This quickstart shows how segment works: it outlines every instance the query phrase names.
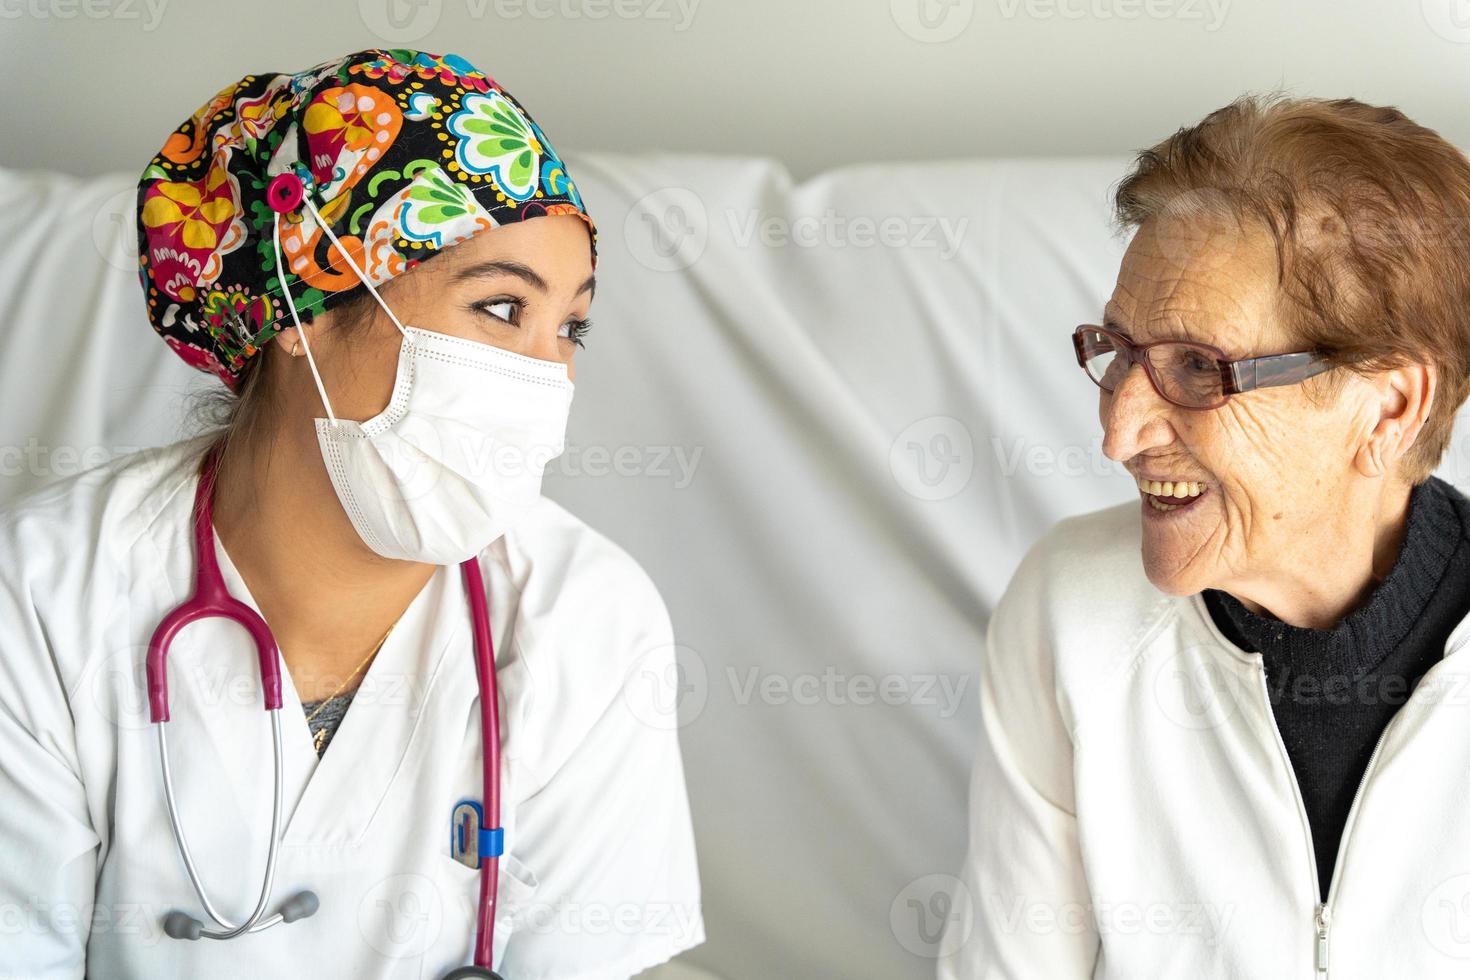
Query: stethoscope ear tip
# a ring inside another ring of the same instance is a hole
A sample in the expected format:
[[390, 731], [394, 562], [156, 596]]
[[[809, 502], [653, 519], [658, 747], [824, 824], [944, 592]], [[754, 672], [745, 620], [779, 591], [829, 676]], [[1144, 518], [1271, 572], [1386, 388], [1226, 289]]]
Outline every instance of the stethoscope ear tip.
[[304, 890], [280, 905], [279, 913], [283, 922], [292, 922], [312, 915], [319, 909], [319, 900], [314, 891]]
[[168, 913], [164, 918], [163, 925], [164, 932], [172, 938], [180, 940], [197, 940], [201, 937], [203, 930], [203, 924], [197, 919], [179, 910], [175, 910]]

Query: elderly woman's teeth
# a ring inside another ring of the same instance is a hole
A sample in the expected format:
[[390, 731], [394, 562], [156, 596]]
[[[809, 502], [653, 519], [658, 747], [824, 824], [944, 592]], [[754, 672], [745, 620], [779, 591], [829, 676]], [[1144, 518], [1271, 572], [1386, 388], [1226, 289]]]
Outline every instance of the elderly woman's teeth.
[[[1153, 509], [1164, 512], [1176, 510], [1189, 506], [1205, 491], [1205, 484], [1193, 481], [1161, 481], [1136, 479], [1137, 485]], [[1168, 504], [1163, 501], [1170, 498], [1182, 500], [1177, 504]]]
[[1141, 491], [1158, 496], [1171, 497], [1194, 497], [1202, 493], [1204, 489], [1204, 484], [1197, 482], [1165, 482], [1137, 479], [1137, 485]]

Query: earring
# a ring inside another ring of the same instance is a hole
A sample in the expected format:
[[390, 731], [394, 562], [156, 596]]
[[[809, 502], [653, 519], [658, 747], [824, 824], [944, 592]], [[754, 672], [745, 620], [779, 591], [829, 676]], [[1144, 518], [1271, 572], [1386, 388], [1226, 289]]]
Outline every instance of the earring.
[[300, 348], [301, 342], [299, 339], [294, 342], [292, 347], [290, 350], [290, 356], [294, 358], [301, 356]]

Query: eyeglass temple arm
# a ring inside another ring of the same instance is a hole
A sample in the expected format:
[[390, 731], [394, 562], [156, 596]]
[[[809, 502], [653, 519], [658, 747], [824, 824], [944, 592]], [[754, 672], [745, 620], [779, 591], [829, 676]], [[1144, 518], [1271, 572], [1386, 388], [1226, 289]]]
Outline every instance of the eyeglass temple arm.
[[1236, 394], [1260, 388], [1294, 384], [1329, 370], [1332, 366], [1323, 355], [1313, 352], [1292, 353], [1251, 358], [1229, 363], [1222, 372], [1226, 394]]

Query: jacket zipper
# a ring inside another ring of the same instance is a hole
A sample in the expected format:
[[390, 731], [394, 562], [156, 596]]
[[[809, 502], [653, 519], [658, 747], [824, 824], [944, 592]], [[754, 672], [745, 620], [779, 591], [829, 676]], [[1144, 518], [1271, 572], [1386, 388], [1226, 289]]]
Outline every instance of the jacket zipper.
[[1315, 951], [1315, 967], [1317, 972], [1325, 976], [1328, 969], [1328, 944], [1330, 920], [1330, 905], [1319, 902], [1316, 907], [1315, 919], [1317, 932], [1317, 937]]
[[[1382, 747], [1393, 725], [1403, 713], [1423, 685], [1424, 677], [1386, 724], [1377, 741], [1357, 787], [1346, 818], [1325, 901], [1316, 902], [1313, 915], [1315, 972], [1318, 980], [1327, 980], [1329, 964], [1329, 947], [1332, 905], [1336, 894], [1343, 863], [1342, 859], [1366, 785], [1378, 761]], [[1287, 772], [1303, 827], [1308, 831], [1307, 842], [1311, 884], [1314, 892], [1318, 885], [1318, 874], [1313, 843], [1310, 834], [1310, 824], [1295, 773], [1275, 719], [1264, 667], [1264, 657], [1257, 655], [1258, 675], [1266, 709], [1279, 753]], [[1468, 644], [1463, 640], [1444, 652], [1441, 663]]]
[[[1329, 963], [1329, 947], [1332, 903], [1337, 890], [1343, 855], [1359, 804], [1366, 785], [1377, 762], [1383, 744], [1392, 726], [1407, 705], [1407, 701], [1394, 714], [1379, 737], [1355, 792], [1345, 823], [1325, 900], [1315, 903], [1312, 924], [1315, 938], [1314, 951], [1314, 968], [1318, 980], [1327, 980]], [[1275, 719], [1264, 669], [1264, 658], [1260, 658], [1257, 665], [1261, 691], [1265, 699], [1266, 714], [1270, 722], [1280, 756], [1286, 768], [1303, 827], [1307, 829], [1307, 849], [1309, 861], [1311, 887], [1315, 893], [1318, 886], [1318, 873], [1313, 842], [1310, 833], [1310, 824], [1295, 773]]]

